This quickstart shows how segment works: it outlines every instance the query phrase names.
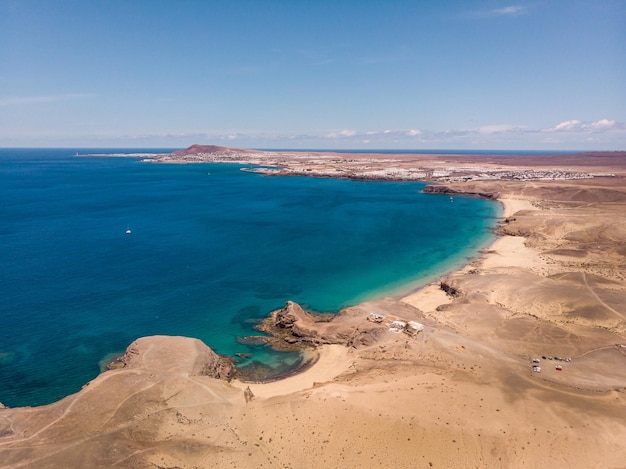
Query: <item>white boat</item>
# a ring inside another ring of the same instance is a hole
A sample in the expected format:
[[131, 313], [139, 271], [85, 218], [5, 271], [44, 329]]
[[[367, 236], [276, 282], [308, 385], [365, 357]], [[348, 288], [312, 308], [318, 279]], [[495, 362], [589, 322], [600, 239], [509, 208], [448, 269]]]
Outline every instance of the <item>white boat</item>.
[[129, 234], [131, 234], [131, 230], [129, 229], [127, 229], [125, 233], [128, 235]]

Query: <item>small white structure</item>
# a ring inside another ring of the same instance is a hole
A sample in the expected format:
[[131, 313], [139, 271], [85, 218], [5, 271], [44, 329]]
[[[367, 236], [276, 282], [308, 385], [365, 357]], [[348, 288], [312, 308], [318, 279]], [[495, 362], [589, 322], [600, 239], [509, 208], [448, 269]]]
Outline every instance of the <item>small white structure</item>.
[[409, 321], [406, 326], [404, 331], [410, 335], [415, 335], [420, 332], [424, 330], [424, 325], [418, 322], [414, 321]]
[[394, 320], [391, 324], [389, 329], [391, 332], [398, 333], [402, 332], [405, 328], [407, 324], [406, 322], [398, 320]]
[[386, 317], [384, 314], [378, 313], [370, 313], [367, 319], [369, 321], [376, 323], [382, 323]]

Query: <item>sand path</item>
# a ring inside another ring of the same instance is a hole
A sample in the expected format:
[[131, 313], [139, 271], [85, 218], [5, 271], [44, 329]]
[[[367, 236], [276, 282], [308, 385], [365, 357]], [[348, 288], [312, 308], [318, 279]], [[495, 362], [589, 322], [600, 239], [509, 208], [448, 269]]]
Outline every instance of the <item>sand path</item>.
[[587, 276], [585, 272], [582, 272], [581, 274], [585, 285], [594, 298], [603, 306], [610, 311], [622, 319], [626, 319], [624, 315], [615, 309], [608, 305], [599, 297], [595, 291], [589, 284], [587, 280]]

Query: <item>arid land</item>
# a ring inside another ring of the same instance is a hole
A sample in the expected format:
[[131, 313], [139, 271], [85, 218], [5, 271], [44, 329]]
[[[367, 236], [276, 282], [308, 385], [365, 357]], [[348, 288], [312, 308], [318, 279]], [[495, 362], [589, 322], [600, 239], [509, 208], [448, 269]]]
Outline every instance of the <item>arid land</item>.
[[[402, 298], [387, 298], [347, 308], [329, 321], [310, 315], [293, 302], [269, 316], [263, 327], [274, 334], [276, 343], [304, 347], [314, 364], [300, 374], [270, 383], [247, 383], [233, 377], [233, 368], [198, 340], [180, 337], [146, 337], [130, 345], [118, 368], [101, 374], [78, 393], [53, 404], [36, 408], [0, 408], [0, 467], [23, 468], [176, 468], [241, 467], [311, 468], [320, 467], [477, 467], [626, 468], [626, 152], [539, 156], [394, 155], [264, 152], [216, 147], [192, 147], [188, 150], [150, 159], [157, 162], [233, 162], [264, 166], [257, 170], [269, 174], [376, 179], [415, 179], [432, 181], [432, 197], [469, 193], [498, 200], [505, 206], [496, 241], [468, 266]], [[422, 329], [411, 334], [390, 328], [394, 320], [418, 322]]]

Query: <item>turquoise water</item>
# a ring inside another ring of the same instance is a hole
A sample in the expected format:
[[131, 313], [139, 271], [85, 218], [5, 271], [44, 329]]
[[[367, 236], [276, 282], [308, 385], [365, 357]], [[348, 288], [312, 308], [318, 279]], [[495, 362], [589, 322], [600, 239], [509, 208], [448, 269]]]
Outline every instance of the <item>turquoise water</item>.
[[[484, 246], [500, 210], [497, 203], [466, 197], [449, 197], [422, 194], [423, 182], [372, 182], [296, 177], [267, 177], [240, 171], [241, 165], [215, 164], [164, 165], [144, 163], [135, 158], [84, 158], [72, 156], [77, 150], [47, 149], [0, 149], [0, 321], [0, 402], [10, 406], [47, 404], [74, 392], [99, 373], [102, 359], [123, 350], [137, 337], [158, 334], [197, 336], [220, 354], [252, 353], [254, 358], [276, 367], [295, 358], [237, 342], [238, 337], [254, 334], [253, 325], [290, 299], [317, 311], [335, 311], [370, 297], [410, 289], [416, 281], [429, 281]], [[108, 149], [101, 152], [115, 153], [124, 150]]]

